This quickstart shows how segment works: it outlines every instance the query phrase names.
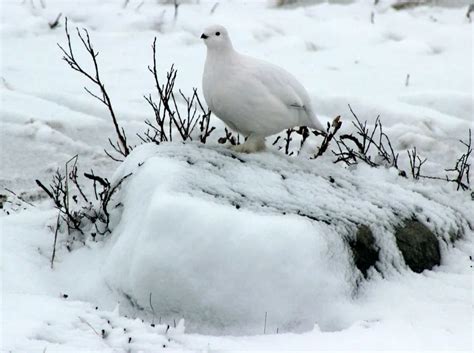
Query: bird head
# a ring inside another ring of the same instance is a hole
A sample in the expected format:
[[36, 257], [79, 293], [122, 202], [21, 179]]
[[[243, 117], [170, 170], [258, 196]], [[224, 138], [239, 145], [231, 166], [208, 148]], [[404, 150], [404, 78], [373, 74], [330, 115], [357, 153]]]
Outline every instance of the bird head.
[[213, 49], [222, 50], [232, 48], [232, 44], [227, 31], [226, 28], [220, 25], [215, 25], [209, 27], [205, 29], [201, 36], [204, 42], [208, 49]]

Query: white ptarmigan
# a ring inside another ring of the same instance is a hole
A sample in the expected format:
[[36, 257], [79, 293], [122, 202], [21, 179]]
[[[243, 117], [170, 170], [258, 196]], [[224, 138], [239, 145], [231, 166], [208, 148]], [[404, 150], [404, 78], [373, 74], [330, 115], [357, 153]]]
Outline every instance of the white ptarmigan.
[[233, 148], [238, 152], [256, 152], [265, 148], [265, 137], [296, 126], [305, 126], [324, 131], [323, 127], [313, 111], [308, 93], [299, 81], [284, 69], [270, 63], [238, 53], [233, 47], [227, 31], [223, 26], [217, 25], [206, 29], [201, 36], [207, 48], [207, 54], [203, 76], [203, 91], [206, 102], [213, 113], [219, 118], [231, 129], [247, 137], [246, 142]]

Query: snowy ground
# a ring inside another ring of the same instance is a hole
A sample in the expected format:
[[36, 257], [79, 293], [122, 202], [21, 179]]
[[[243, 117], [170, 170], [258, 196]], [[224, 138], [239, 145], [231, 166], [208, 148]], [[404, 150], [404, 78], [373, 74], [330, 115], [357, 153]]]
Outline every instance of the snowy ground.
[[[47, 26], [60, 12], [68, 17], [71, 25], [89, 28], [95, 46], [100, 52], [101, 72], [121, 122], [133, 140], [134, 132], [144, 130], [143, 120], [153, 115], [141, 96], [153, 91], [153, 82], [147, 68], [151, 61], [150, 43], [158, 36], [159, 69], [163, 72], [174, 62], [178, 70], [177, 86], [190, 93], [192, 87], [199, 87], [206, 50], [199, 39], [202, 28], [212, 23], [225, 24], [237, 49], [283, 66], [301, 80], [311, 95], [317, 112], [324, 121], [342, 114], [344, 132], [351, 131], [348, 103], [363, 118], [372, 123], [379, 114], [406, 167], [405, 149], [415, 146], [430, 159], [426, 171], [437, 173], [452, 165], [461, 150], [457, 140], [467, 138], [467, 129], [473, 126], [472, 69], [472, 26], [465, 17], [466, 7], [441, 8], [421, 7], [408, 11], [397, 12], [389, 8], [387, 0], [373, 8], [372, 1], [361, 0], [351, 5], [320, 4], [303, 7], [270, 8], [267, 1], [220, 1], [213, 14], [214, 1], [180, 5], [177, 23], [173, 23], [173, 6], [130, 0], [125, 9], [122, 1], [86, 0], [79, 2], [44, 0], [45, 7], [38, 1], [5, 0], [0, 4], [1, 26], [0, 186], [37, 196], [34, 179], [48, 180], [50, 173], [78, 153], [83, 171], [92, 168], [99, 174], [111, 177], [118, 165], [104, 155], [103, 148], [113, 133], [106, 110], [83, 91], [84, 81], [63, 62], [56, 43], [65, 43], [63, 26], [52, 30]], [[56, 213], [49, 202], [39, 201], [35, 207], [1, 216], [2, 276], [2, 350], [16, 352], [51, 351], [88, 351], [223, 350], [443, 350], [472, 351], [473, 316], [472, 265], [472, 231], [453, 248], [445, 250], [442, 265], [434, 271], [417, 274], [406, 271], [394, 272], [387, 278], [373, 277], [357, 297], [337, 310], [339, 327], [331, 329], [318, 326], [306, 333], [276, 333], [269, 316], [268, 334], [240, 337], [203, 335], [198, 333], [185, 333], [179, 316], [166, 333], [166, 325], [149, 326], [152, 318], [133, 313], [104, 279], [111, 242], [91, 243], [70, 253], [60, 250], [54, 271], [49, 268], [53, 234], [48, 226], [54, 225]], [[465, 214], [473, 214], [468, 198], [443, 185], [439, 187], [453, 205], [466, 206]], [[380, 172], [382, 177], [391, 180], [390, 173]], [[333, 164], [322, 161], [325, 171]], [[115, 310], [119, 300], [123, 309]], [[135, 314], [145, 319], [132, 319]]]

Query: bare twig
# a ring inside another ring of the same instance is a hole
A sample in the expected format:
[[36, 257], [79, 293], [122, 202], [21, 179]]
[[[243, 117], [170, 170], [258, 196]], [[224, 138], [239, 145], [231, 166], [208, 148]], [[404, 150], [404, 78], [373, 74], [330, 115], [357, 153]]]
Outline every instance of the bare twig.
[[135, 9], [136, 12], [139, 12], [142, 6], [143, 6], [145, 2], [144, 0], [140, 2]]
[[[375, 124], [373, 130], [367, 129], [367, 122], [362, 123], [349, 105], [349, 108], [355, 119], [353, 124], [356, 128], [356, 137], [352, 134], [345, 134], [340, 136], [336, 141], [338, 151], [333, 151], [337, 158], [334, 163], [343, 162], [350, 166], [357, 164], [361, 161], [373, 167], [377, 167], [382, 165], [396, 168], [401, 176], [406, 177], [407, 175], [405, 171], [399, 168], [398, 163], [399, 155], [394, 150], [389, 137], [384, 131], [379, 117], [376, 118]], [[407, 151], [410, 167], [411, 176], [417, 180], [421, 178], [436, 180], [441, 180], [457, 184], [457, 189], [468, 190], [470, 186], [470, 159], [473, 150], [472, 143], [472, 132], [469, 128], [469, 135], [467, 141], [460, 140], [461, 144], [466, 147], [466, 152], [461, 155], [452, 168], [445, 169], [448, 174], [443, 177], [424, 175], [422, 172], [422, 166], [426, 163], [427, 159], [422, 159], [419, 155], [416, 147]], [[371, 153], [372, 149], [378, 152], [375, 159]]]
[[150, 325], [154, 326], [155, 324], [155, 318], [156, 316], [155, 311], [152, 304], [152, 294], [150, 291], [149, 298], [149, 304], [153, 314], [152, 324]]
[[13, 195], [19, 200], [24, 203], [30, 205], [28, 206], [36, 207], [32, 203], [26, 200], [21, 196], [17, 194], [13, 191], [5, 187], [4, 188], [5, 190]]
[[239, 142], [232, 133], [232, 132], [226, 128], [224, 129], [225, 135], [226, 136], [218, 138], [218, 143], [223, 144], [224, 144], [227, 142], [228, 142], [232, 145], [237, 145]]
[[267, 312], [265, 312], [264, 325], [263, 334], [266, 334], [267, 318]]
[[[55, 237], [57, 237], [57, 232], [61, 227], [62, 221], [67, 227], [69, 237], [68, 242], [69, 246], [71, 242], [79, 240], [84, 244], [88, 233], [95, 241], [97, 233], [103, 235], [111, 232], [110, 228], [110, 204], [113, 196], [121, 186], [126, 179], [132, 175], [131, 173], [124, 176], [112, 185], [107, 179], [93, 173], [84, 173], [86, 179], [92, 181], [92, 184], [95, 200], [88, 197], [78, 181], [78, 170], [77, 163], [78, 157], [74, 156], [65, 165], [66, 173], [64, 176], [59, 169], [56, 171], [49, 186], [47, 186], [40, 181], [36, 180], [37, 184], [53, 202], [55, 207], [59, 210], [60, 219], [56, 228], [56, 232]], [[70, 203], [71, 197], [74, 203]], [[68, 185], [68, 181], [73, 182]]]
[[43, 183], [36, 179], [36, 184], [44, 191], [53, 202], [55, 206], [63, 215], [67, 225], [69, 232], [70, 229], [77, 230], [79, 233], [84, 234], [81, 228], [81, 217], [80, 217], [70, 209], [67, 201], [68, 197], [68, 192], [66, 191], [65, 182], [66, 176], [62, 175], [58, 169], [53, 177], [52, 182], [48, 188]]
[[[339, 151], [333, 151], [337, 158], [334, 163], [343, 162], [350, 166], [358, 163], [358, 161], [362, 161], [371, 166], [376, 167], [382, 164], [390, 167], [394, 167], [400, 171], [398, 167], [398, 154], [395, 153], [389, 137], [384, 133], [382, 124], [379, 115], [376, 119], [373, 131], [367, 127], [367, 121], [362, 123], [349, 104], [349, 108], [356, 121], [352, 123], [356, 129], [356, 137], [352, 134], [343, 134], [336, 142]], [[379, 161], [374, 160], [370, 153], [372, 148], [375, 148]], [[351, 146], [352, 143], [355, 147]]]
[[[436, 176], [423, 175], [420, 170], [423, 163], [425, 163], [426, 159], [422, 161], [416, 154], [416, 148], [413, 149], [411, 153], [408, 150], [409, 159], [413, 177], [416, 179], [422, 178], [427, 179], [444, 181], [454, 183], [457, 185], [457, 190], [467, 191], [470, 187], [470, 166], [471, 168], [470, 160], [473, 149], [472, 144], [472, 132], [470, 128], [467, 142], [462, 140], [458, 141], [466, 147], [466, 152], [461, 155], [457, 160], [454, 167], [445, 169], [446, 172], [450, 173], [454, 173], [454, 176], [449, 176], [447, 173], [444, 177]], [[415, 160], [419, 163], [415, 165]]]
[[[296, 150], [298, 156], [300, 154], [306, 142], [311, 135], [318, 136], [322, 135], [324, 138], [317, 151], [310, 159], [314, 159], [324, 154], [336, 133], [341, 128], [340, 115], [333, 120], [332, 124], [327, 123], [327, 131], [323, 132], [309, 128], [305, 126], [301, 126], [297, 128], [286, 129], [283, 134], [279, 134], [272, 143], [272, 145], [277, 146], [279, 150], [282, 150], [286, 155], [290, 156], [294, 155]], [[299, 146], [296, 148], [292, 148], [293, 141], [299, 141]], [[283, 144], [279, 144], [279, 142], [283, 142]]]
[[422, 5], [424, 5], [428, 2], [425, 0], [399, 0], [399, 1], [393, 4], [392, 7], [393, 9], [398, 10], [403, 10], [415, 7]]
[[216, 2], [212, 7], [210, 11], [210, 15], [214, 14], [214, 13], [219, 5], [219, 2]]
[[56, 252], [56, 247], [58, 234], [60, 226], [61, 212], [62, 211], [58, 211], [57, 221], [56, 224], [54, 236], [53, 248], [52, 253], [50, 265], [51, 269], [53, 269]]
[[296, 131], [293, 129], [287, 129], [286, 131], [286, 135], [284, 138], [284, 143], [285, 141], [284, 147], [284, 151], [286, 155], [292, 155], [293, 153], [292, 151], [290, 154], [290, 144], [292, 140], [292, 139], [291, 135]]
[[89, 322], [83, 318], [79, 316], [80, 317], [78, 317], [80, 321], [84, 323], [92, 329], [96, 335], [100, 337], [101, 336]]
[[176, 22], [178, 17], [178, 11], [180, 4], [178, 0], [174, 0], [174, 22]]
[[90, 57], [94, 67], [94, 72], [92, 73], [85, 71], [76, 59], [72, 47], [71, 36], [68, 29], [68, 21], [66, 17], [65, 24], [65, 29], [68, 45], [66, 51], [59, 43], [58, 45], [64, 55], [63, 60], [74, 70], [80, 73], [84, 76], [96, 86], [100, 89], [100, 96], [93, 93], [86, 87], [84, 87], [87, 92], [107, 107], [112, 120], [119, 143], [118, 142], [116, 147], [113, 143], [112, 145], [116, 151], [123, 156], [127, 156], [130, 152], [131, 148], [127, 143], [125, 132], [120, 126], [113, 108], [110, 97], [100, 76], [99, 72], [99, 68], [97, 60], [98, 52], [93, 48], [88, 31], [85, 29], [80, 30], [76, 28], [77, 35]]
[[467, 10], [466, 17], [468, 18], [469, 22], [472, 22], [471, 15], [472, 12], [474, 12], [474, 3], [472, 4], [470, 4]]
[[[337, 132], [341, 127], [342, 126], [342, 122], [340, 120], [340, 116], [337, 116], [332, 122], [330, 125], [328, 122], [327, 126], [326, 133], [317, 153], [313, 156], [313, 158], [317, 158], [323, 155], [326, 151], [331, 141], [334, 137]], [[315, 134], [317, 133], [313, 131], [314, 135]]]
[[469, 134], [467, 142], [460, 140], [460, 143], [466, 147], [466, 152], [462, 154], [456, 162], [453, 168], [446, 169], [447, 172], [455, 172], [455, 177], [448, 180], [457, 184], [457, 189], [468, 190], [470, 183], [470, 166], [471, 168], [470, 159], [473, 150], [472, 143], [472, 132], [469, 128]]
[[173, 140], [173, 130], [177, 130], [182, 141], [193, 140], [192, 136], [197, 126], [200, 132], [199, 137], [200, 142], [205, 143], [216, 127], [210, 127], [210, 118], [211, 114], [210, 110], [205, 109], [195, 88], [194, 87], [192, 97], [188, 97], [179, 89], [179, 97], [187, 104], [185, 109], [181, 110], [174, 92], [174, 87], [177, 74], [173, 64], [166, 75], [166, 83], [162, 84], [159, 79], [157, 69], [157, 57], [156, 36], [152, 44], [153, 60], [153, 65], [148, 67], [149, 70], [153, 76], [158, 97], [158, 104], [154, 101], [151, 95], [143, 96], [154, 112], [155, 118], [154, 122], [148, 120], [144, 123], [148, 126], [148, 130], [142, 135], [139, 134], [139, 138], [144, 142], [153, 142], [159, 144], [164, 142]]
[[411, 151], [409, 149], [407, 152], [409, 160], [411, 173], [412, 177], [417, 180], [420, 178], [421, 174], [421, 169], [422, 165], [428, 160], [426, 158], [422, 160], [417, 153], [417, 150], [415, 146]]
[[52, 29], [56, 28], [59, 24], [59, 22], [62, 16], [62, 13], [59, 13], [55, 20], [53, 22], [49, 22], [48, 24], [50, 28], [51, 29]]
[[[112, 186], [109, 181], [105, 178], [98, 176], [92, 172], [90, 173], [84, 173], [85, 177], [93, 181], [94, 191], [96, 196], [100, 201], [100, 207], [101, 213], [97, 215], [101, 220], [104, 226], [104, 230], [99, 230], [97, 226], [96, 229], [100, 234], [110, 233], [109, 225], [110, 221], [110, 213], [108, 207], [112, 197], [126, 179], [130, 177], [133, 173], [130, 173], [124, 176]], [[102, 190], [98, 194], [96, 184], [100, 184]]]

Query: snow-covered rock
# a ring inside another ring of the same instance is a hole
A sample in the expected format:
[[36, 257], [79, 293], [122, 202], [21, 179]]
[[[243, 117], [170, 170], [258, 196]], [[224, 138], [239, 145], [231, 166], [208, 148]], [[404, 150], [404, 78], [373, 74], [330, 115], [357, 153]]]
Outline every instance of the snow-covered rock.
[[[415, 146], [429, 160], [424, 166], [427, 175], [440, 175], [461, 153], [458, 139], [466, 139], [468, 127], [472, 127], [472, 55], [466, 55], [466, 48], [472, 48], [472, 25], [466, 17], [468, 0], [432, 0], [439, 4], [465, 3], [461, 8], [421, 6], [396, 12], [391, 6], [395, 0], [382, 0], [374, 7], [374, 1], [360, 0], [341, 6], [332, 1], [304, 1], [308, 6], [272, 8], [269, 1], [217, 1], [180, 1], [178, 19], [174, 20], [174, 4], [161, 5], [154, 1], [82, 1], [32, 1], [1, 1], [2, 70], [0, 84], [0, 184], [12, 190], [37, 195], [34, 179], [46, 180], [71, 157], [79, 153], [80, 169], [108, 177], [117, 165], [102, 153], [109, 137], [116, 136], [106, 108], [84, 92], [85, 81], [60, 60], [62, 55], [55, 43], [65, 44], [64, 17], [68, 16], [72, 35], [74, 26], [88, 28], [95, 48], [100, 51], [101, 75], [107, 87], [119, 119], [133, 145], [140, 143], [134, 132], [144, 132], [144, 120], [154, 117], [141, 96], [155, 91], [154, 82], [146, 67], [150, 64], [153, 36], [158, 36], [160, 78], [173, 62], [179, 71], [177, 85], [187, 93], [200, 86], [205, 52], [198, 35], [211, 23], [223, 23], [234, 33], [235, 41], [247, 54], [271, 61], [289, 70], [306, 86], [322, 120], [328, 121], [340, 114], [344, 123], [341, 133], [353, 133], [348, 102], [371, 127], [378, 114], [400, 157], [400, 165], [407, 169], [406, 150]], [[394, 268], [381, 253], [384, 277], [369, 268], [368, 280], [360, 281], [357, 292], [346, 306], [347, 292], [329, 302], [330, 307], [316, 318], [321, 325], [304, 334], [285, 334], [271, 307], [268, 312], [266, 334], [248, 337], [193, 335], [188, 332], [202, 331], [197, 322], [186, 321], [187, 334], [169, 342], [176, 315], [158, 325], [160, 313], [156, 307], [155, 327], [150, 326], [152, 317], [131, 308], [122, 300], [120, 313], [111, 312], [122, 297], [110, 292], [102, 280], [102, 272], [116, 289], [121, 282], [130, 285], [127, 266], [136, 261], [148, 274], [153, 260], [141, 259], [139, 251], [148, 244], [142, 240], [140, 222], [151, 207], [151, 193], [155, 204], [159, 199], [159, 179], [151, 177], [141, 186], [132, 178], [122, 193], [133, 196], [132, 183], [141, 194], [128, 203], [136, 206], [137, 227], [124, 227], [124, 217], [108, 242], [91, 242], [71, 252], [58, 245], [54, 270], [49, 269], [54, 235], [48, 227], [55, 224], [57, 212], [44, 202], [16, 215], [0, 212], [1, 269], [1, 350], [14, 352], [93, 351], [97, 352], [176, 350], [274, 351], [327, 350], [472, 351], [473, 313], [472, 267], [474, 232], [470, 231], [453, 249], [441, 243], [442, 265], [420, 274], [404, 270], [389, 272], [404, 265], [398, 255]], [[439, 202], [435, 210], [445, 219], [450, 216], [438, 205], [446, 204], [473, 219], [472, 202], [446, 185], [412, 184], [386, 171], [362, 169], [341, 174], [381, 187], [393, 181], [399, 185], [380, 192], [384, 204], [394, 192], [406, 188]], [[113, 282], [110, 273], [118, 249], [112, 246], [137, 235], [137, 250], [126, 255], [117, 266], [128, 278]], [[169, 156], [186, 152], [146, 149], [137, 150], [136, 161], [156, 155]], [[342, 179], [319, 160], [307, 163], [315, 174]], [[189, 258], [157, 251], [157, 255], [165, 257], [172, 265], [189, 262]], [[294, 256], [295, 235], [287, 246], [290, 255], [278, 263], [280, 272]], [[434, 223], [425, 222], [426, 209], [419, 216], [432, 232], [439, 234]], [[264, 312], [258, 308], [260, 317], [257, 333], [263, 333]], [[60, 26], [52, 30], [48, 26], [62, 12]], [[244, 295], [238, 290], [231, 299], [241, 305]], [[330, 314], [334, 314], [333, 327], [346, 329], [328, 332]], [[336, 285], [318, 287], [320, 293], [329, 293]], [[77, 41], [78, 58], [88, 61]], [[136, 282], [144, 294], [150, 284]], [[140, 304], [149, 312], [148, 300], [140, 298]], [[169, 186], [171, 177], [180, 178], [180, 174], [164, 175]], [[321, 256], [349, 256], [328, 251]], [[190, 179], [186, 177], [182, 190], [189, 190]], [[268, 157], [252, 156], [264, 160], [263, 166], [268, 166]], [[347, 270], [360, 276], [351, 263]], [[260, 220], [267, 209], [258, 207]], [[109, 333], [106, 339], [101, 338], [101, 328]], [[177, 186], [165, 190], [175, 196]], [[61, 234], [58, 244], [62, 244], [68, 234]], [[109, 271], [100, 271], [105, 260]], [[212, 289], [206, 287], [201, 293], [206, 296]], [[381, 236], [371, 227], [378, 243]], [[227, 228], [221, 238], [229, 239]], [[210, 175], [200, 176], [200, 184]], [[241, 255], [243, 264], [250, 257]], [[69, 293], [67, 300], [59, 293]], [[365, 222], [371, 226], [373, 216]], [[165, 336], [167, 324], [172, 326]], [[248, 203], [239, 210], [248, 210]]]
[[[115, 175], [116, 180], [129, 173], [134, 173], [124, 185], [120, 197], [123, 208], [118, 208], [115, 217], [116, 226], [111, 239], [111, 249], [103, 272], [110, 285], [133, 300], [139, 308], [151, 311], [150, 296], [155, 314], [170, 319], [184, 317], [190, 330], [251, 333], [262, 332], [266, 312], [271, 326], [283, 329], [309, 329], [316, 323], [324, 330], [341, 329], [347, 324], [341, 308], [348, 305], [362, 276], [354, 264], [350, 243], [354, 241], [359, 226], [366, 226], [372, 231], [379, 254], [377, 270], [386, 274], [407, 269], [394, 234], [406, 220], [416, 219], [436, 234], [442, 254], [451, 246], [450, 234], [461, 234], [469, 230], [468, 217], [473, 208], [469, 196], [455, 191], [451, 185], [415, 182], [399, 177], [396, 171], [362, 166], [352, 171], [333, 165], [329, 159], [307, 160], [287, 157], [277, 152], [267, 152], [251, 155], [234, 154], [221, 146], [190, 144], [143, 145], [133, 151]], [[369, 277], [378, 275], [373, 267], [368, 270]]]

